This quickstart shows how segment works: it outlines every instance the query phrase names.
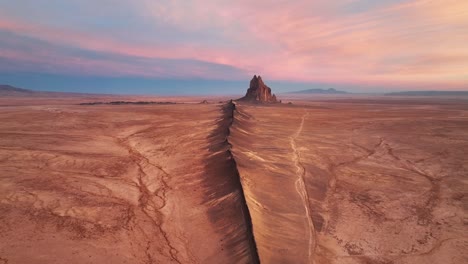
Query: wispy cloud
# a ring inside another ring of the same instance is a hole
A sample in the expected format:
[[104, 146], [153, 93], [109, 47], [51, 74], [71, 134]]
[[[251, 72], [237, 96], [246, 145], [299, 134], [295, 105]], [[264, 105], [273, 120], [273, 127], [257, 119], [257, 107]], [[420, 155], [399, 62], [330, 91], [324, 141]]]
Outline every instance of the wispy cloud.
[[272, 79], [293, 81], [388, 85], [440, 85], [450, 88], [462, 88], [468, 86], [468, 48], [468, 2], [457, 0], [388, 0], [380, 1], [358, 0], [332, 1], [252, 1], [178, 0], [104, 1], [76, 0], [64, 1], [26, 0], [21, 3], [10, 1], [0, 1], [0, 35], [4, 40], [7, 33], [16, 35], [6, 40], [16, 45], [0, 45], [0, 56], [14, 63], [16, 71], [37, 69], [51, 71], [64, 70], [78, 74], [125, 75], [183, 78], [212, 78], [238, 80], [254, 73], [260, 73]]

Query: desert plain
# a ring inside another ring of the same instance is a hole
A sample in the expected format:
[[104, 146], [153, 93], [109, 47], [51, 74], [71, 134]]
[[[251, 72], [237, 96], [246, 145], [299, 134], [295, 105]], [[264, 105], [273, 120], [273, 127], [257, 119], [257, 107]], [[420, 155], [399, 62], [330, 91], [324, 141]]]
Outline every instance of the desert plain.
[[[231, 103], [227, 98], [207, 98], [208, 103], [200, 104], [201, 98], [168, 99], [152, 98], [144, 100], [176, 101], [176, 104], [79, 105], [98, 99], [80, 98], [22, 98], [2, 97], [0, 101], [0, 263], [309, 263], [322, 264], [372, 263], [401, 264], [446, 263], [460, 264], [468, 262], [468, 99], [428, 98], [359, 97], [335, 99], [293, 98], [292, 103], [268, 104]], [[101, 101], [112, 101], [116, 98], [97, 98]]]

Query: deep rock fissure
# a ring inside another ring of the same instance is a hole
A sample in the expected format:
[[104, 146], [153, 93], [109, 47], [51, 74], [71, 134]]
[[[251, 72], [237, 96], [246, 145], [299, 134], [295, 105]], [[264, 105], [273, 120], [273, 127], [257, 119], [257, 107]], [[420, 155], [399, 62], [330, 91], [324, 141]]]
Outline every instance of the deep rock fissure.
[[251, 254], [252, 263], [259, 264], [260, 262], [253, 231], [253, 226], [250, 212], [247, 203], [239, 173], [236, 161], [231, 151], [232, 145], [229, 141], [230, 130], [234, 122], [234, 116], [236, 109], [236, 104], [231, 101], [225, 105], [224, 110], [224, 118], [228, 121], [225, 133], [226, 133], [226, 138], [224, 143], [228, 146], [227, 151], [230, 158], [228, 162], [232, 162], [234, 166], [232, 166], [235, 170], [236, 179], [240, 187], [241, 198], [242, 206], [242, 211], [244, 218], [246, 226], [250, 244]]

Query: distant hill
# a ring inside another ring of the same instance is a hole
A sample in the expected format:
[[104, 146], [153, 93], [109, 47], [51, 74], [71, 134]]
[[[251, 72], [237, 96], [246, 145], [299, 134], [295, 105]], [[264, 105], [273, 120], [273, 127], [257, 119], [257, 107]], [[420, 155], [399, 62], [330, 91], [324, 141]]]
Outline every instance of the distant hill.
[[387, 93], [384, 95], [393, 96], [468, 96], [468, 91], [438, 91], [432, 90], [434, 91], [407, 91], [397, 92]]
[[0, 96], [13, 96], [32, 95], [34, 92], [35, 91], [19, 88], [8, 85], [0, 85]]
[[[72, 97], [85, 97], [101, 95], [101, 94], [78, 93], [72, 92], [61, 92], [41, 91], [37, 91], [26, 89], [16, 87], [9, 85], [4, 85], [0, 84], [0, 97]], [[114, 95], [104, 95], [107, 96], [116, 96]]]
[[337, 90], [333, 88], [325, 89], [320, 89], [316, 88], [318, 89], [310, 89], [298, 91], [288, 92], [291, 94], [348, 94], [348, 92]]

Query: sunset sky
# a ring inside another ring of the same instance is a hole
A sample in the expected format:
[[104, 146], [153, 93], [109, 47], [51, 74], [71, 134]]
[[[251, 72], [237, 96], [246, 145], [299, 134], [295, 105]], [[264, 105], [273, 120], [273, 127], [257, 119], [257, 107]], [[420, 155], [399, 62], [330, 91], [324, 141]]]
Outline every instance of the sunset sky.
[[312, 88], [338, 88], [350, 91], [368, 92], [402, 90], [468, 90], [468, 0], [343, 0], [339, 1], [319, 0], [279, 1], [144, 0], [0, 0], [0, 82], [28, 88], [67, 91], [142, 93], [242, 93], [253, 75], [259, 73], [274, 90], [283, 91]]

